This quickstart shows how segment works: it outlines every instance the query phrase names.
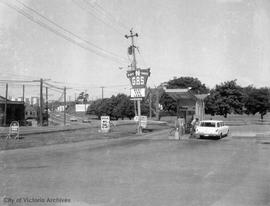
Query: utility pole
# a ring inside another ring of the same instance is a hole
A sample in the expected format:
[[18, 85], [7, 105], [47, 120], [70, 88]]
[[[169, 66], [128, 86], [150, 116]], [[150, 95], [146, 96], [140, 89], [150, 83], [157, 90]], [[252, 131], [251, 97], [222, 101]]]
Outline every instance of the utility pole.
[[158, 86], [156, 89], [156, 117], [159, 122], [159, 112], [160, 114], [159, 108], [159, 104], [160, 92]]
[[46, 116], [47, 126], [49, 126], [48, 115], [48, 87], [46, 87]]
[[152, 116], [152, 95], [150, 87], [149, 89], [149, 117], [151, 120]]
[[4, 118], [4, 126], [8, 125], [7, 124], [7, 105], [8, 91], [8, 83], [6, 83], [6, 90], [5, 103]]
[[106, 87], [103, 86], [101, 87], [102, 91], [102, 101], [104, 97], [104, 88]]
[[43, 80], [41, 77], [40, 82], [40, 126], [43, 126]]
[[[126, 39], [131, 38], [131, 44], [132, 44], [130, 48], [131, 48], [131, 51], [133, 56], [132, 69], [135, 70], [137, 69], [136, 57], [135, 50], [136, 46], [134, 44], [134, 37], [138, 37], [138, 34], [137, 33], [133, 34], [132, 28], [130, 31], [130, 35], [125, 35]], [[137, 132], [138, 134], [142, 134], [141, 121], [141, 105], [140, 100], [137, 100], [138, 114], [138, 125]]]
[[136, 101], [134, 99], [134, 106], [135, 116], [138, 116], [137, 111]]
[[66, 125], [66, 87], [64, 87], [64, 125]]
[[22, 100], [24, 103], [25, 99], [24, 101], [25, 97], [25, 85], [23, 85], [23, 91]]

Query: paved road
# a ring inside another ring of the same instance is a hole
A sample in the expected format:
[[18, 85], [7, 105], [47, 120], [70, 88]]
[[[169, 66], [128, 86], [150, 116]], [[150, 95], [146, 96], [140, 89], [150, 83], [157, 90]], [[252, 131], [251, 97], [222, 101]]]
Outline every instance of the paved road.
[[[228, 137], [219, 141], [213, 140], [185, 140], [179, 141], [167, 139], [166, 133], [157, 135], [134, 138], [128, 138], [113, 140], [95, 140], [70, 144], [50, 146], [17, 150], [0, 151], [0, 163], [1, 205], [52, 205], [63, 206], [70, 205], [75, 206], [79, 205], [84, 206], [94, 205], [103, 206], [151, 205], [156, 206], [163, 205], [197, 205], [201, 206], [208, 205], [214, 206], [233, 205], [270, 205], [270, 145], [265, 139], [247, 138], [238, 138]], [[11, 203], [17, 199], [20, 203]], [[49, 204], [47, 198], [59, 198], [51, 199]], [[38, 203], [44, 201], [48, 203]], [[66, 201], [71, 203], [62, 203]]]

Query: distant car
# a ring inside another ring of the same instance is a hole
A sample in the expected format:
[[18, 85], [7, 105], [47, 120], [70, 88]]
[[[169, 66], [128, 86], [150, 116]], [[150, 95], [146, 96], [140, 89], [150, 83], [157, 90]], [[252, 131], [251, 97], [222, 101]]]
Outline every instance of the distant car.
[[200, 121], [199, 125], [196, 127], [195, 134], [201, 137], [208, 136], [210, 136], [217, 137], [221, 139], [223, 136], [227, 136], [229, 133], [229, 126], [226, 126], [223, 121], [217, 120], [202, 120], [204, 121]]
[[79, 120], [75, 117], [70, 117], [70, 121], [73, 122], [77, 122]]
[[85, 123], [91, 123], [91, 120], [87, 119], [83, 119], [82, 122]]

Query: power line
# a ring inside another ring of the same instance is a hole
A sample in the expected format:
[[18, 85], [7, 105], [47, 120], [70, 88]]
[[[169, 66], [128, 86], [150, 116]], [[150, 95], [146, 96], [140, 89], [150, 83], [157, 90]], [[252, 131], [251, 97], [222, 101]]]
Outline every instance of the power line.
[[0, 80], [0, 83], [30, 83], [37, 82], [40, 80]]
[[87, 40], [86, 40], [74, 33], [66, 29], [60, 25], [43, 15], [38, 12], [34, 9], [26, 5], [20, 1], [18, 0], [14, 0], [16, 1], [22, 5], [26, 8], [30, 10], [39, 16], [43, 18], [52, 24], [66, 32], [82, 41], [102, 51], [105, 53], [107, 53], [118, 58], [123, 58], [119, 56], [118, 55], [113, 53], [109, 51], [107, 51], [100, 47], [92, 43]]
[[124, 30], [128, 30], [130, 28], [128, 27], [122, 23], [117, 21], [116, 20], [114, 16], [110, 13], [103, 8], [105, 7], [103, 7], [99, 4], [96, 2], [94, 2], [96, 6], [97, 5], [104, 13], [105, 11], [105, 14], [108, 14], [111, 19], [112, 19], [120, 25]]
[[[45, 23], [37, 19], [23, 9], [22, 9], [15, 5], [12, 5], [8, 3], [1, 0], [1, 2], [12, 9], [16, 11], [27, 18], [31, 21], [50, 31], [55, 34], [72, 43], [78, 46], [95, 54], [104, 58], [110, 59], [112, 61], [119, 63], [123, 61], [124, 63], [124, 60], [122, 59], [120, 60], [117, 56], [110, 52], [108, 52], [96, 46], [95, 48], [98, 49], [103, 50], [101, 51], [94, 50], [94, 49], [79, 42], [73, 38], [68, 36], [57, 30]], [[89, 42], [86, 44], [90, 45], [90, 42], [87, 41], [67, 30], [58, 25], [58, 26], [56, 26], [57, 24], [53, 22], [37, 12], [34, 13], [36, 13], [41, 17], [48, 21], [52, 24], [68, 33], [74, 37], [75, 37], [81, 41], [86, 42], [84, 43]], [[34, 10], [29, 7], [30, 10], [34, 12]], [[91, 42], [91, 46], [94, 47], [92, 44]], [[106, 55], [105, 51], [106, 52], [108, 53]], [[20, 1], [15, 0], [18, 2]], [[110, 54], [111, 56], [108, 55]]]
[[38, 79], [38, 77], [31, 76], [27, 75], [17, 74], [6, 72], [1, 72], [0, 76], [1, 75], [2, 76], [8, 76], [6, 75], [13, 76], [21, 77], [25, 78]]
[[48, 82], [44, 82], [44, 85], [46, 85], [52, 88], [62, 90], [65, 89], [60, 87], [47, 83]]
[[[93, 88], [100, 88], [100, 86], [93, 85], [89, 84], [79, 83], [71, 83], [56, 81], [50, 81], [50, 82], [58, 84], [61, 84], [66, 86], [70, 86], [73, 88], [71, 89], [80, 88], [86, 88], [84, 87]], [[117, 85], [108, 85], [105, 87], [117, 87], [130, 86], [127, 84], [121, 84]], [[48, 82], [45, 83], [48, 84]], [[79, 86], [76, 86], [77, 85]]]
[[[126, 27], [125, 27], [115, 20], [115, 17], [110, 14], [101, 6], [96, 3], [90, 3], [90, 2], [86, 0], [82, 0], [84, 5], [80, 5], [80, 2], [78, 1], [72, 0], [73, 2], [74, 3], [78, 5], [79, 7], [92, 15], [97, 19], [106, 25], [110, 27], [121, 35], [123, 34], [122, 32], [118, 31], [118, 29], [114, 26], [116, 22], [118, 28], [124, 30], [122, 31], [126, 30]], [[100, 17], [101, 16], [103, 17]]]
[[51, 87], [48, 87], [49, 89], [55, 92], [62, 93], [64, 92], [62, 91], [60, 91]]
[[85, 11], [96, 18], [96, 19], [100, 21], [107, 26], [112, 28], [115, 31], [121, 35], [123, 34], [117, 29], [109, 23], [103, 20], [102, 18], [98, 17], [98, 14], [94, 14], [96, 13], [92, 11], [91, 8], [88, 7], [88, 5], [81, 5], [77, 0], [77, 2], [74, 0], [71, 1], [75, 4], [81, 9]]
[[137, 46], [137, 50], [140, 56], [143, 63], [145, 67], [147, 67], [146, 64], [146, 62], [141, 52]]

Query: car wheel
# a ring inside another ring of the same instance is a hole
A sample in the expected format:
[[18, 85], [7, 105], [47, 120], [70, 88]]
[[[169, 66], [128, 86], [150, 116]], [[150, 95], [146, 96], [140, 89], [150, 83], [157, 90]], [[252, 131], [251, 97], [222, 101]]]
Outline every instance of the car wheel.
[[222, 139], [223, 136], [222, 133], [220, 133], [219, 138], [220, 139]]
[[226, 134], [226, 136], [229, 136], [229, 129]]

